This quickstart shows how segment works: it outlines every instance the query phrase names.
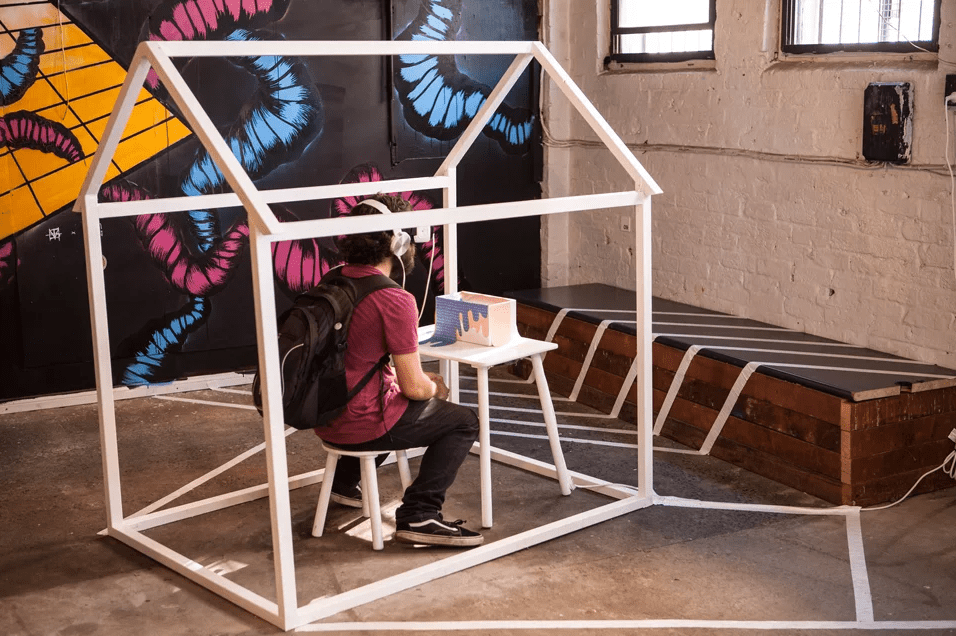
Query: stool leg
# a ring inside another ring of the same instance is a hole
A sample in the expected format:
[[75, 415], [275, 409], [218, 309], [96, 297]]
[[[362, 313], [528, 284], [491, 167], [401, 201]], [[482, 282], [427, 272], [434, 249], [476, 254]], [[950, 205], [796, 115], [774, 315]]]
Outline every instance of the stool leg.
[[564, 458], [560, 443], [554, 408], [542, 363], [541, 354], [531, 356], [535, 379], [550, 445], [561, 493], [570, 496], [573, 486]]
[[321, 537], [324, 531], [324, 526], [330, 499], [333, 480], [339, 455], [328, 451], [320, 494], [317, 505], [312, 532], [312, 536], [317, 537]]
[[395, 451], [396, 458], [396, 462], [398, 466], [401, 482], [403, 489], [407, 489], [410, 484], [411, 486], [412, 480], [409, 465], [407, 457], [407, 453], [404, 449]]
[[361, 457], [361, 465], [363, 488], [363, 498], [368, 506], [374, 550], [382, 550], [384, 546], [380, 505], [375, 460], [373, 456]]

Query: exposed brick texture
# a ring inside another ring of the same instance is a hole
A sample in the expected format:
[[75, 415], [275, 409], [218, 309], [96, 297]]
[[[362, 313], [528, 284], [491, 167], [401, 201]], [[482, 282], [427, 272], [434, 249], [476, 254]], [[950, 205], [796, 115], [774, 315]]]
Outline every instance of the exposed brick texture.
[[[760, 52], [764, 29], [764, 2], [717, 0], [717, 69], [674, 73], [605, 73], [600, 66], [606, 51], [606, 3], [549, 1], [548, 21], [559, 60], [627, 144], [667, 144], [636, 154], [665, 191], [653, 201], [653, 294], [948, 367], [956, 367], [956, 297], [949, 181], [944, 158], [944, 67], [919, 61], [808, 63], [774, 61], [772, 52]], [[631, 289], [635, 287], [634, 233], [621, 230], [622, 209], [571, 215], [562, 225], [544, 223], [544, 278], [546, 285], [600, 282]], [[544, 120], [555, 142], [547, 148], [546, 195], [577, 194], [627, 189], [631, 186], [609, 152], [590, 143], [597, 139], [554, 87], [546, 86]], [[912, 167], [868, 167], [860, 163], [863, 95], [868, 82], [907, 81], [913, 85], [915, 114]], [[943, 2], [941, 56], [956, 60], [956, 4]]]

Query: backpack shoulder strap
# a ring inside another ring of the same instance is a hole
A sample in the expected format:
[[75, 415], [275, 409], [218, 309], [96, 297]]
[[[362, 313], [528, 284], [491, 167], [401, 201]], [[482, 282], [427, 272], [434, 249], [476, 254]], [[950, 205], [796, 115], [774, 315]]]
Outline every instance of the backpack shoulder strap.
[[391, 288], [401, 288], [400, 285], [384, 274], [379, 274], [355, 279], [351, 279], [355, 290], [354, 303], [356, 305], [369, 294], [380, 289]]

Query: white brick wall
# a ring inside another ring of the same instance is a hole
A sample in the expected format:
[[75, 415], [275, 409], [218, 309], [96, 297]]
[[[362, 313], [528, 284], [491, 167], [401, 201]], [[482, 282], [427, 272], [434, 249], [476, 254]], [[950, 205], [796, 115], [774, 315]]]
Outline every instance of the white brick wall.
[[[717, 69], [699, 72], [606, 74], [597, 71], [606, 52], [607, 11], [604, 2], [549, 0], [550, 48], [627, 144], [661, 144], [637, 155], [665, 192], [653, 200], [654, 294], [663, 297], [956, 368], [956, 301], [949, 177], [945, 173], [943, 92], [946, 68], [923, 62], [814, 64], [775, 62], [759, 49], [763, 35], [764, 3], [751, 0], [718, 0]], [[634, 233], [621, 231], [621, 209], [577, 214], [544, 223], [543, 230], [545, 285], [602, 282], [634, 289]], [[595, 138], [557, 92], [546, 87], [545, 123], [557, 144], [547, 149], [546, 196], [628, 189], [628, 181], [606, 150], [585, 143]], [[912, 167], [872, 168], [848, 164], [860, 158], [864, 88], [875, 81], [910, 81], [914, 92], [914, 138]], [[940, 41], [943, 58], [956, 59], [956, 5], [944, 2]]]

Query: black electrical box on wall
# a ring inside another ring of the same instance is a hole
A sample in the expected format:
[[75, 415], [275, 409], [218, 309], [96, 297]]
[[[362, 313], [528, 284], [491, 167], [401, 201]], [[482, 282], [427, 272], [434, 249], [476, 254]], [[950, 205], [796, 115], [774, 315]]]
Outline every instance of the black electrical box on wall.
[[910, 162], [912, 148], [912, 93], [911, 84], [904, 82], [870, 83], [864, 93], [864, 110], [862, 154], [868, 160], [902, 164]]

